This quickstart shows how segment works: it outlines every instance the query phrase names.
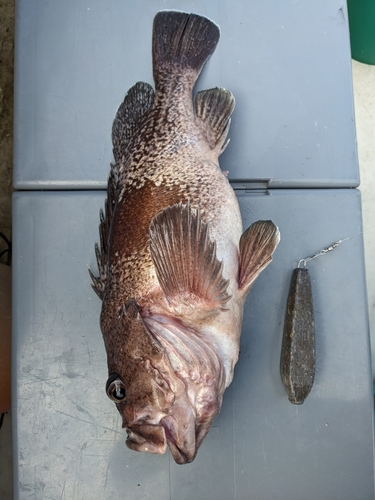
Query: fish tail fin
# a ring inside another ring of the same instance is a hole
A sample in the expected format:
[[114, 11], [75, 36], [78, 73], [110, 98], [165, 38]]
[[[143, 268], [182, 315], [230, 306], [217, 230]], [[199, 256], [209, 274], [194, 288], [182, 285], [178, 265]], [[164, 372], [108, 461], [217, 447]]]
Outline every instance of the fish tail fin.
[[153, 49], [153, 68], [156, 87], [164, 77], [177, 73], [181, 74], [189, 72], [192, 74], [193, 86], [204, 64], [214, 51], [219, 40], [220, 34], [219, 27], [212, 21], [204, 17], [194, 14], [189, 14], [177, 11], [161, 11], [154, 17], [152, 51]]

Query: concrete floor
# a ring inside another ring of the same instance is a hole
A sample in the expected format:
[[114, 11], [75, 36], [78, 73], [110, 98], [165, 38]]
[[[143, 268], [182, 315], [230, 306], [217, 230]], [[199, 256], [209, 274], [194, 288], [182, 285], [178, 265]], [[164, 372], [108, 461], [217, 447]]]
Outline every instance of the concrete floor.
[[[353, 83], [361, 181], [360, 189], [362, 193], [364, 235], [369, 316], [372, 335], [372, 354], [375, 361], [375, 263], [372, 257], [375, 253], [375, 205], [374, 201], [375, 177], [375, 66], [369, 66], [353, 61]], [[12, 132], [13, 120], [12, 116], [13, 100], [13, 44], [14, 22], [14, 0], [0, 0], [0, 154], [0, 231], [11, 237], [11, 198]], [[0, 433], [0, 499], [5, 500], [12, 499], [11, 434], [11, 417], [9, 412], [5, 417]], [[0, 251], [4, 248], [0, 245]]]
[[375, 264], [373, 256], [375, 255], [375, 204], [374, 200], [375, 186], [375, 66], [368, 65], [353, 61], [352, 67], [357, 138], [361, 181], [360, 188], [362, 199], [362, 208], [365, 250], [365, 256], [367, 287], [369, 316], [372, 347], [373, 371], [373, 377], [375, 381]]

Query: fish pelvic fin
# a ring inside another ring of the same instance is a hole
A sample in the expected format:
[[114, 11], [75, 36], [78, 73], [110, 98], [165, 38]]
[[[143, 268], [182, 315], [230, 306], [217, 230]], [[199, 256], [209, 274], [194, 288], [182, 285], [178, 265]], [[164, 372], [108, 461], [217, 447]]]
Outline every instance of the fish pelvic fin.
[[154, 79], [157, 88], [161, 80], [167, 76], [178, 73], [185, 73], [189, 71], [193, 73], [193, 84], [194, 84], [204, 64], [214, 51], [219, 40], [220, 34], [219, 27], [212, 21], [202, 16], [176, 11], [161, 11], [154, 17], [152, 46]]
[[230, 126], [230, 118], [235, 106], [235, 100], [231, 92], [222, 88], [213, 88], [213, 89], [202, 91], [196, 94], [194, 101], [195, 118], [205, 136], [208, 143], [212, 149], [217, 151], [219, 156], [224, 151], [229, 141], [225, 142]]
[[216, 244], [210, 239], [208, 225], [201, 218], [199, 209], [193, 210], [189, 201], [185, 206], [181, 203], [167, 207], [152, 219], [150, 227], [150, 249], [159, 283], [168, 301], [175, 310], [187, 313], [191, 307], [195, 312], [201, 311], [203, 315], [216, 310], [225, 310], [225, 305], [231, 297], [227, 292], [228, 280], [223, 279], [222, 270], [223, 265], [216, 257]]
[[134, 86], [129, 89], [118, 109], [112, 127], [112, 134], [113, 152], [116, 163], [120, 163], [126, 154], [127, 147], [131, 138], [140, 128], [144, 117], [151, 108], [154, 101], [154, 90], [149, 84], [142, 82], [137, 82]]
[[103, 298], [107, 280], [108, 264], [109, 254], [108, 256], [110, 227], [118, 196], [118, 177], [116, 165], [111, 165], [111, 168], [108, 180], [107, 194], [107, 198], [105, 202], [105, 211], [100, 210], [99, 237], [100, 235], [100, 246], [96, 242], [95, 247], [96, 260], [100, 276], [96, 277], [89, 268], [89, 273], [92, 280], [92, 287], [101, 300]]
[[239, 288], [242, 293], [247, 294], [255, 280], [259, 275], [267, 266], [272, 260], [272, 255], [278, 245], [280, 238], [280, 232], [276, 225], [270, 220], [264, 221], [260, 220], [252, 224], [241, 236], [239, 246], [239, 275], [238, 282]]

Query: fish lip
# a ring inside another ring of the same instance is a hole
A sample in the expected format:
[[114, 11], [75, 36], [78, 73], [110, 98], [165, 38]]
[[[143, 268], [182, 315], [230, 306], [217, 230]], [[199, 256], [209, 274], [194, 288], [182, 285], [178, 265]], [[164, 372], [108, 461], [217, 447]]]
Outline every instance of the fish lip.
[[172, 455], [174, 459], [177, 464], [181, 465], [192, 462], [196, 456], [197, 451], [196, 448], [196, 443], [194, 442], [193, 450], [189, 451], [188, 449], [184, 450], [179, 446], [177, 444], [176, 440], [173, 435], [168, 424], [168, 417], [164, 417], [159, 423], [163, 426], [166, 438], [166, 441], [170, 449]]
[[191, 463], [194, 459], [196, 455], [196, 453], [192, 454], [189, 456], [184, 453], [176, 444], [173, 440], [169, 439], [167, 439], [167, 443], [169, 447], [174, 460], [179, 465], [183, 465], [187, 463]]
[[[149, 425], [145, 425], [135, 426], [134, 427], [126, 426], [126, 431], [128, 435], [126, 441], [126, 446], [133, 450], [141, 452], [147, 452], [155, 454], [164, 454], [166, 450], [167, 444], [164, 428], [160, 425]], [[146, 436], [142, 435], [146, 433]]]

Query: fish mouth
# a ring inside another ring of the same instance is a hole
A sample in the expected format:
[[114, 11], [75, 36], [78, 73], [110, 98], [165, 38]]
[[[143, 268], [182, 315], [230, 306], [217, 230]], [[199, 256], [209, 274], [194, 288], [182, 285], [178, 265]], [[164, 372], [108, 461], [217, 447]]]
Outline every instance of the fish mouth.
[[184, 464], [192, 462], [196, 456], [195, 433], [192, 440], [191, 432], [186, 432], [180, 445], [178, 435], [176, 435], [176, 424], [173, 417], [166, 417], [161, 420], [159, 425], [153, 425], [143, 424], [130, 427], [126, 427], [127, 437], [126, 443], [127, 447], [135, 451], [157, 454], [164, 454], [168, 445], [174, 460], [178, 464]]
[[161, 425], [149, 425], [145, 424], [132, 427], [127, 427], [126, 431], [128, 435], [126, 442], [127, 447], [133, 450], [141, 452], [147, 452], [157, 454], [162, 454], [166, 452], [167, 442], [164, 429]]

